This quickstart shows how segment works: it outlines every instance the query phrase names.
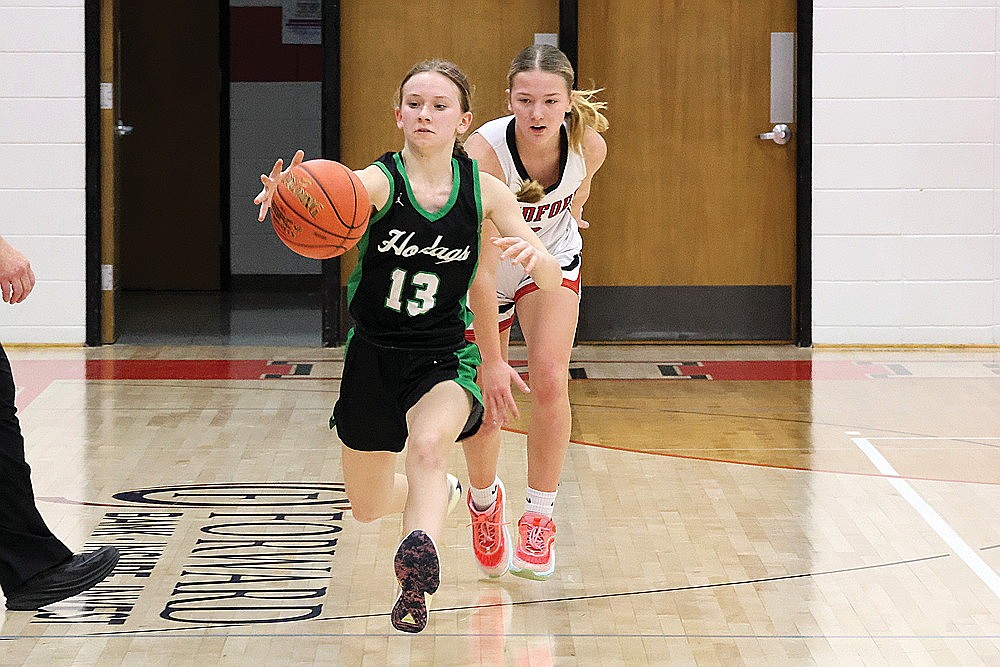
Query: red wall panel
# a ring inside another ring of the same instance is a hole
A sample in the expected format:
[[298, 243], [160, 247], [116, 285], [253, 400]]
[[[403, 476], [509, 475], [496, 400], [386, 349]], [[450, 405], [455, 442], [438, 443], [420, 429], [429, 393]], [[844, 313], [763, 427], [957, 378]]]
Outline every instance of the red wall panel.
[[231, 66], [230, 81], [237, 82], [322, 81], [322, 46], [282, 44], [282, 7], [230, 7], [230, 32]]

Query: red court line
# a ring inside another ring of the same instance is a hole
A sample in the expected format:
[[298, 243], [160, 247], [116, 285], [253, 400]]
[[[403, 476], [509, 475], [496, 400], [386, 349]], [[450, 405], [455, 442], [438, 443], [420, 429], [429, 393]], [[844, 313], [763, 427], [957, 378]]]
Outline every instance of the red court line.
[[286, 374], [291, 372], [291, 364], [272, 365], [266, 360], [125, 360], [100, 359], [96, 360], [12, 360], [11, 364], [19, 391], [17, 398], [18, 408], [23, 409], [53, 381], [68, 379], [108, 380], [259, 380], [266, 374]]
[[[1000, 482], [923, 477], [896, 475], [886, 475], [875, 472], [869, 473], [853, 471], [801, 467], [736, 460], [686, 455], [654, 450], [641, 450], [570, 439], [571, 443], [579, 445], [615, 451], [705, 462], [804, 472], [822, 473], [890, 479], [894, 478], [903, 480], [954, 483], [986, 485], [1000, 486]], [[509, 428], [503, 428], [502, 430], [527, 436], [527, 431]]]
[[[870, 379], [874, 376], [886, 376], [895, 374], [883, 364], [872, 364], [849, 361], [769, 360], [742, 361], [738, 360], [703, 361], [696, 364], [671, 361], [618, 360], [612, 361], [596, 361], [571, 361], [570, 367], [578, 368], [593, 364], [618, 364], [667, 365], [675, 367], [680, 375], [675, 377], [706, 375], [717, 381], [784, 381]], [[527, 366], [526, 360], [511, 360], [511, 365], [519, 369]], [[616, 379], [612, 378], [586, 378], [591, 379]]]

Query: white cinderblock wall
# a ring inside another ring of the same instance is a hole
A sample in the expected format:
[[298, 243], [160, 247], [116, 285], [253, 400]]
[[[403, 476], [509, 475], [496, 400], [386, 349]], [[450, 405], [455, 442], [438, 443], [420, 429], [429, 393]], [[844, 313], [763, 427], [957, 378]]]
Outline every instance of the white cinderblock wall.
[[[1000, 0], [814, 0], [814, 75], [813, 330], [815, 343], [939, 343], [1000, 344], [1000, 49]], [[0, 233], [30, 256], [39, 282], [33, 295], [19, 306], [0, 305], [0, 342], [79, 343], [85, 339], [84, 72], [83, 0], [0, 0]], [[253, 247], [257, 228], [242, 226], [243, 215], [234, 219], [234, 271], [240, 271], [237, 246]], [[262, 156], [234, 154], [234, 177]], [[289, 147], [271, 145], [272, 154], [286, 154]], [[243, 196], [233, 184], [234, 208]], [[234, 126], [234, 151], [243, 142]]]
[[0, 0], [0, 233], [31, 260], [38, 284], [29, 299], [13, 307], [0, 302], [0, 342], [81, 343], [85, 340], [85, 212], [84, 15], [83, 0]]
[[960, 344], [1000, 344], [1000, 33], [999, 0], [816, 0], [814, 8], [813, 333], [815, 343]]

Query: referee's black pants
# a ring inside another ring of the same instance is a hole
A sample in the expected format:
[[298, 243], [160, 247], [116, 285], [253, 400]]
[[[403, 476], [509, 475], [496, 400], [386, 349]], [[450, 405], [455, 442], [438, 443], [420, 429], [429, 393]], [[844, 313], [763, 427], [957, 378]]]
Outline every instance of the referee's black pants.
[[24, 442], [16, 416], [14, 380], [8, 357], [0, 344], [0, 588], [6, 594], [17, 590], [25, 581], [41, 571], [60, 564], [72, 556], [72, 552], [50, 532], [36, 507], [30, 477], [30, 469], [24, 457]]

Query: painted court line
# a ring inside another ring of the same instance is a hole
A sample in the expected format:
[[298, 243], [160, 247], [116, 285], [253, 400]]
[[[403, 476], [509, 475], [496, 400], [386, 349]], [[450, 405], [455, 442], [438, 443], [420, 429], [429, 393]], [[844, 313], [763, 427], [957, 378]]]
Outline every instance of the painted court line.
[[[1000, 437], [992, 436], [894, 436], [883, 436], [879, 437], [870, 437], [866, 439], [870, 441], [881, 440], [973, 440], [1000, 440]], [[849, 432], [848, 435], [854, 435], [858, 432]]]
[[892, 466], [868, 439], [857, 437], [851, 439], [887, 479], [895, 488], [918, 512], [927, 523], [986, 585], [1000, 598], [1000, 577], [950, 526], [911, 486], [908, 482], [900, 478], [897, 472]]

